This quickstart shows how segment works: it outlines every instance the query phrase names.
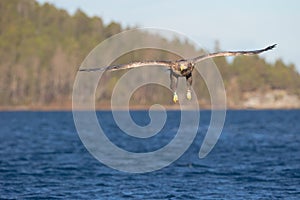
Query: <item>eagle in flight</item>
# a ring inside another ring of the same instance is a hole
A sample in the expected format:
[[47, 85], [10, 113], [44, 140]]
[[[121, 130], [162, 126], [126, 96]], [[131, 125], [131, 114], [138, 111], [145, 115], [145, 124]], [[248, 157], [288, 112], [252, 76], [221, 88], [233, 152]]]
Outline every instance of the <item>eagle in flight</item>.
[[191, 93], [192, 79], [192, 73], [196, 63], [197, 63], [209, 58], [224, 56], [255, 55], [266, 51], [271, 50], [277, 45], [275, 44], [265, 48], [257, 50], [247, 51], [226, 51], [206, 54], [194, 58], [188, 59], [182, 59], [174, 61], [144, 61], [132, 62], [127, 64], [113, 65], [105, 67], [91, 68], [80, 69], [79, 71], [91, 72], [96, 71], [112, 71], [124, 69], [128, 69], [145, 66], [153, 66], [158, 65], [168, 67], [170, 70], [170, 87], [173, 92], [173, 101], [176, 103], [178, 100], [177, 89], [177, 85], [178, 77], [186, 77], [187, 88], [186, 93], [186, 97], [189, 101], [192, 97]]

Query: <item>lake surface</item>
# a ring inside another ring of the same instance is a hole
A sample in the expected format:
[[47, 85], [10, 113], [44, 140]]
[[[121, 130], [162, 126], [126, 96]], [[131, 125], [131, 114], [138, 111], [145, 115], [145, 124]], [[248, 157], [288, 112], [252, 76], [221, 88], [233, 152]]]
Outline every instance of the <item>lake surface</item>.
[[[201, 111], [201, 117], [198, 134], [189, 149], [176, 161], [169, 166], [157, 171], [141, 174], [134, 174], [117, 171], [104, 165], [94, 158], [85, 148], [80, 140], [75, 128], [72, 112], [0, 112], [0, 199], [7, 199], [116, 199], [258, 199], [300, 199], [300, 110], [279, 111], [271, 110], [267, 111], [227, 111], [226, 122], [221, 137], [212, 152], [205, 159], [199, 159], [198, 154], [210, 117], [210, 111]], [[148, 150], [151, 151], [152, 143], [155, 149], [165, 145], [175, 136], [180, 116], [180, 111], [169, 111], [167, 116], [171, 118], [159, 135], [160, 139], [151, 138], [153, 140], [141, 145], [135, 141], [129, 144], [120, 139], [120, 132], [113, 120], [110, 112], [101, 112], [97, 113], [108, 137], [122, 148], [137, 152]], [[136, 122], [141, 125], [149, 123], [149, 118], [146, 111], [134, 111], [130, 113]]]

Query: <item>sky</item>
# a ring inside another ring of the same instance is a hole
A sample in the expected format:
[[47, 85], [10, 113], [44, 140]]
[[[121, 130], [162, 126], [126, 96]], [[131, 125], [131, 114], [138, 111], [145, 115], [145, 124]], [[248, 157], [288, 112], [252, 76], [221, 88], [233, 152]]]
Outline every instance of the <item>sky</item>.
[[221, 50], [248, 50], [262, 48], [272, 44], [277, 43], [278, 45], [276, 49], [262, 55], [268, 62], [272, 63], [281, 58], [287, 64], [294, 64], [300, 73], [300, 58], [299, 54], [300, 38], [300, 4], [300, 0], [254, 0], [250, 1], [230, 0], [223, 1], [219, 0], [183, 0], [107, 0], [103, 1], [99, 0], [36, 0], [41, 3], [47, 2], [53, 4], [57, 7], [67, 10], [71, 15], [78, 9], [83, 11], [89, 16], [100, 16], [106, 25], [113, 21], [120, 23], [123, 28], [130, 27], [152, 27], [173, 30], [185, 35], [199, 44], [200, 46], [209, 51], [213, 51], [217, 39], [220, 43]]

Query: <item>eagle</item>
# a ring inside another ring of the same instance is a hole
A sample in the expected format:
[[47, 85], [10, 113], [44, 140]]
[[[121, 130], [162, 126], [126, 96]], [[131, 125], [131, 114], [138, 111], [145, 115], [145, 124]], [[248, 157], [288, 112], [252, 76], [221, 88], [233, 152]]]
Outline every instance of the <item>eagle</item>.
[[216, 57], [225, 56], [237, 56], [244, 55], [246, 56], [259, 54], [263, 52], [271, 50], [277, 46], [274, 44], [262, 49], [246, 51], [225, 51], [210, 53], [193, 58], [187, 59], [183, 59], [172, 61], [142, 61], [127, 63], [128, 64], [113, 65], [104, 67], [90, 68], [79, 69], [79, 71], [85, 72], [104, 71], [113, 71], [118, 70], [135, 68], [145, 66], [153, 66], [157, 65], [167, 67], [170, 69], [170, 87], [173, 93], [173, 100], [175, 104], [178, 101], [177, 88], [178, 77], [185, 77], [187, 85], [186, 94], [186, 98], [190, 101], [192, 97], [191, 93], [192, 81], [192, 73], [194, 69], [196, 63], [200, 62], [207, 59]]

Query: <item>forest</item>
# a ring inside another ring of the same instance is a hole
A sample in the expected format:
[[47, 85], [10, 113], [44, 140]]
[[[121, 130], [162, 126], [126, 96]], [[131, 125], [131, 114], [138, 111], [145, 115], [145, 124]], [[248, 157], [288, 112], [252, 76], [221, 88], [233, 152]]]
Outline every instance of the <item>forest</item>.
[[[74, 80], [79, 67], [84, 59], [93, 48], [106, 39], [124, 30], [128, 29], [115, 22], [104, 24], [100, 17], [88, 17], [82, 10], [77, 10], [75, 14], [71, 15], [65, 10], [59, 9], [48, 3], [42, 5], [33, 0], [10, 0], [8, 1], [0, 1], [1, 20], [0, 25], [0, 71], [0, 107], [12, 106], [29, 106], [27, 107], [57, 105], [61, 107], [66, 107], [71, 105]], [[279, 59], [270, 64], [258, 56], [239, 56], [230, 61], [224, 58], [213, 59], [218, 67], [224, 81], [228, 100], [231, 106], [240, 104], [245, 99], [245, 93], [264, 93], [275, 90], [285, 91], [289, 94], [300, 97], [300, 76], [293, 64], [287, 64]], [[163, 104], [172, 104], [171, 93], [165, 94], [164, 89], [151, 85], [138, 89], [133, 97], [132, 104], [137, 105], [146, 105], [157, 101]], [[123, 55], [117, 62], [129, 62], [146, 57], [152, 59], [172, 59], [176, 56], [149, 50], [145, 51], [134, 52], [130, 55]], [[122, 73], [116, 73], [105, 84], [105, 92], [97, 94], [97, 103], [104, 105], [109, 102], [111, 92], [115, 84]], [[175, 39], [170, 41], [158, 38], [167, 45], [179, 45], [194, 52], [198, 51], [189, 43]], [[204, 83], [198, 87], [194, 87], [201, 95], [199, 104], [209, 104], [209, 96]], [[215, 50], [222, 50], [216, 41]], [[151, 38], [161, 36], [146, 36]]]

